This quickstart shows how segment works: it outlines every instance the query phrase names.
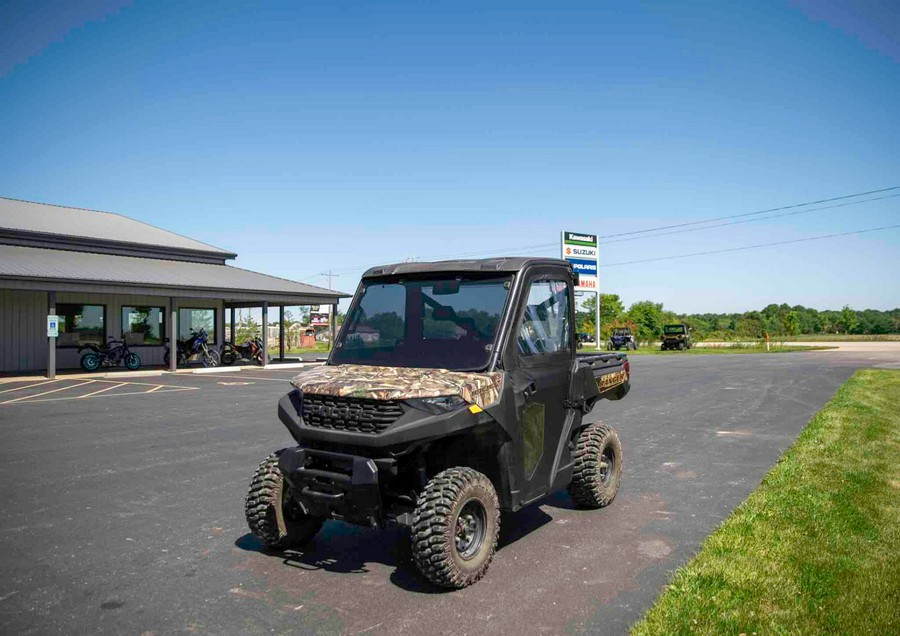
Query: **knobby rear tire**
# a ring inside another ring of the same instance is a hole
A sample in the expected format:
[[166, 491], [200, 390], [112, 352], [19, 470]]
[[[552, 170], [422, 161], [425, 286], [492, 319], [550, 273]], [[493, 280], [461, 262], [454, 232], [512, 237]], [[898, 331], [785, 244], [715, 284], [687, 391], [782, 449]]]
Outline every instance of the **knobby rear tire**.
[[[578, 505], [590, 508], [601, 508], [607, 506], [614, 500], [620, 484], [623, 465], [623, 458], [621, 444], [615, 429], [598, 422], [589, 425], [579, 433], [574, 458], [574, 473], [568, 489], [569, 494]], [[612, 464], [606, 469], [608, 477], [604, 479], [603, 463]]]

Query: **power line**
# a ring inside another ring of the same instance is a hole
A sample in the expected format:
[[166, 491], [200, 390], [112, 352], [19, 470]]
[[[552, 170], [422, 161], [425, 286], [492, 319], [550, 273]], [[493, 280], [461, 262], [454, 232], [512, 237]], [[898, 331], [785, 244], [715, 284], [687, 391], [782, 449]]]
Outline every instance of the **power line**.
[[764, 217], [737, 220], [700, 227], [694, 227], [678, 229], [668, 232], [663, 232], [649, 236], [637, 236], [621, 238], [609, 241], [603, 241], [603, 245], [614, 243], [637, 240], [690, 232], [698, 231], [731, 225], [744, 224], [754, 222], [803, 214], [811, 212], [844, 207], [875, 201], [900, 197], [900, 194], [889, 195], [858, 201], [854, 201], [828, 206], [824, 206], [791, 211]]
[[606, 268], [618, 266], [652, 262], [679, 259], [691, 257], [724, 253], [767, 247], [798, 243], [866, 233], [871, 232], [900, 228], [900, 224], [885, 226], [854, 231], [809, 237], [797, 239], [731, 248], [660, 257], [605, 264], [600, 265], [601, 268]]
[[[698, 227], [685, 228], [683, 226], [711, 222], [716, 219], [700, 222], [695, 222], [667, 227], [682, 227], [682, 229], [645, 236], [630, 236], [613, 240], [606, 240], [600, 241], [600, 245], [606, 245], [614, 243], [652, 238], [682, 233], [698, 231], [731, 225], [743, 224], [831, 209], [856, 205], [887, 199], [900, 197], [900, 193], [879, 197], [842, 203], [830, 206], [823, 206], [798, 210], [757, 218], [745, 219]], [[455, 255], [456, 256], [471, 256], [504, 252], [559, 247], [559, 241], [551, 243], [544, 243], [497, 250], [486, 250]], [[735, 218], [764, 212], [754, 212], [741, 215], [719, 218]], [[777, 209], [788, 209], [812, 204], [798, 204]], [[454, 255], [446, 255], [435, 258], [447, 258]], [[848, 197], [839, 197], [831, 200], [837, 200]], [[629, 232], [621, 235], [607, 235], [610, 236], [623, 236]], [[640, 232], [650, 232], [649, 228]], [[599, 235], [598, 240], [605, 237]], [[883, 191], [893, 190], [892, 187]], [[847, 195], [851, 196], [862, 196], [860, 195]], [[665, 229], [664, 227], [655, 230]]]
[[886, 192], [900, 189], [900, 186], [894, 186], [888, 188], [824, 199], [763, 210], [719, 217], [698, 221], [682, 223], [621, 233], [602, 236], [597, 238], [614, 238], [663, 230], [704, 224], [717, 221], [756, 215], [831, 202]]
[[[598, 236], [598, 240], [612, 238], [618, 240], [600, 242], [606, 244], [648, 238], [693, 231], [697, 231], [730, 225], [759, 221], [822, 210], [861, 204], [900, 196], [896, 194], [840, 204], [796, 211], [799, 208], [898, 190], [900, 186], [894, 186], [886, 188], [845, 195], [751, 212], [710, 218], [705, 220], [675, 224], [621, 233]], [[495, 248], [464, 253], [447, 254], [429, 258], [436, 260], [451, 258], [459, 258], [543, 249], [559, 247], [559, 241], [550, 242], [505, 248]], [[384, 263], [380, 262], [362, 266], [355, 266], [334, 270], [339, 273], [347, 273], [363, 271]], [[745, 218], [785, 210], [796, 210], [789, 213], [751, 219]], [[713, 225], [707, 224], [730, 219], [746, 219]], [[663, 230], [689, 227], [672, 232], [652, 233]], [[304, 283], [325, 274], [321, 273], [304, 279]]]

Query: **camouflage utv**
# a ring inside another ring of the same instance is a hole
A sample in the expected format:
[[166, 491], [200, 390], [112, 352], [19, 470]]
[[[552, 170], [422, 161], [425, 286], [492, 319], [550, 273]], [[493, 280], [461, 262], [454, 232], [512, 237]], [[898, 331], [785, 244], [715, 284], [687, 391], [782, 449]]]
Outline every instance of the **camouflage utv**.
[[622, 449], [615, 430], [598, 422], [588, 423], [584, 418], [601, 398], [620, 399], [630, 391], [629, 364], [625, 354], [576, 355], [574, 276], [569, 263], [557, 259], [502, 258], [489, 260], [399, 264], [371, 269], [364, 275], [326, 365], [303, 370], [293, 381], [294, 389], [279, 401], [279, 417], [298, 445], [275, 452], [260, 465], [252, 480], [245, 507], [251, 531], [272, 549], [296, 548], [313, 538], [326, 520], [334, 519], [375, 528], [396, 524], [410, 528], [414, 561], [423, 575], [437, 585], [460, 589], [485, 575], [497, 544], [501, 510], [514, 511], [564, 487], [577, 504], [596, 509], [612, 503], [618, 489], [622, 467]]

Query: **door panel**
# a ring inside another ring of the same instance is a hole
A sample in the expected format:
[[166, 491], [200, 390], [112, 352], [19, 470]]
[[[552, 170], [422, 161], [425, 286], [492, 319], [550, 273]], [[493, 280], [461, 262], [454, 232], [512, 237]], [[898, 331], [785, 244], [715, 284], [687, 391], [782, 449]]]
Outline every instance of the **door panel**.
[[[571, 299], [568, 282], [537, 275], [528, 284], [519, 313], [519, 323], [515, 333], [515, 363], [511, 372], [517, 386], [524, 387], [523, 396], [518, 412], [520, 428], [519, 439], [522, 501], [528, 501], [547, 493], [553, 481], [552, 471], [567, 415], [565, 404], [569, 396], [572, 353]], [[570, 460], [567, 456], [562, 458], [561, 466]]]

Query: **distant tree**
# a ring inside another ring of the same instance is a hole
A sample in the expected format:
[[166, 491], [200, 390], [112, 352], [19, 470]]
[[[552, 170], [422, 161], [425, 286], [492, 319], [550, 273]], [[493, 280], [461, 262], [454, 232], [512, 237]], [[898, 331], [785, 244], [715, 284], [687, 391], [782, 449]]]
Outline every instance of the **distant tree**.
[[302, 326], [309, 326], [310, 322], [310, 306], [300, 306], [299, 309], [300, 316], [299, 321]]
[[664, 320], [664, 316], [663, 305], [649, 301], [640, 301], [631, 305], [625, 315], [626, 319], [631, 321], [636, 325], [638, 332], [637, 336], [639, 340], [655, 340], [660, 336]]
[[856, 329], [859, 323], [856, 313], [846, 304], [842, 309], [840, 315], [840, 322], [845, 334], [846, 333], [851, 333]]
[[758, 338], [763, 337], [764, 327], [763, 317], [760, 312], [752, 311], [744, 314], [737, 322], [735, 329], [737, 335], [741, 337]]
[[[601, 338], [607, 338], [611, 329], [611, 325], [623, 317], [624, 305], [617, 294], [601, 294], [600, 314]], [[576, 311], [576, 318], [577, 332], [595, 334], [596, 303], [596, 295], [590, 295], [582, 304], [580, 309]]]
[[784, 316], [783, 325], [784, 323], [784, 333], [788, 335], [796, 335], [800, 333], [800, 318], [798, 312], [793, 310], [787, 312]]
[[246, 315], [241, 312], [236, 327], [236, 338], [235, 342], [242, 343], [261, 335], [261, 325], [255, 321], [248, 311]]

